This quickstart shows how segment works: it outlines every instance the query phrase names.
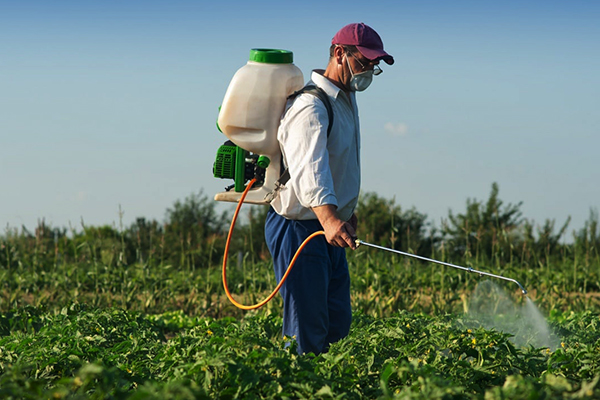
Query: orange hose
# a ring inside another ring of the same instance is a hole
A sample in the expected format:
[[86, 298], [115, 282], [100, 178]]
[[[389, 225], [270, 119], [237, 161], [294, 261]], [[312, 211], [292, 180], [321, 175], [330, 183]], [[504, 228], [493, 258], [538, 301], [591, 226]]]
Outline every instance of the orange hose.
[[235, 300], [228, 288], [226, 273], [226, 267], [230, 242], [233, 230], [242, 204], [251, 187], [256, 181], [255, 177], [249, 182], [240, 199], [236, 208], [229, 231], [225, 247], [222, 271], [222, 279], [225, 292], [229, 300], [237, 307], [243, 310], [250, 310], [260, 308], [272, 299], [277, 293], [287, 278], [299, 255], [308, 242], [317, 236], [326, 234], [323, 231], [319, 231], [315, 232], [306, 238], [297, 250], [281, 280], [271, 294], [266, 297], [263, 301], [253, 305], [243, 305]]

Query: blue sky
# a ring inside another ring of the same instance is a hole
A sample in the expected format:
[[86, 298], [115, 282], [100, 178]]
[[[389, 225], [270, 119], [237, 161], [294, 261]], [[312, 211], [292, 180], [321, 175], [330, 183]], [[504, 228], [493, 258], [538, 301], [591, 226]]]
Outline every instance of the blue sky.
[[366, 92], [358, 94], [362, 131], [363, 189], [393, 199], [404, 208], [415, 207], [438, 226], [449, 210], [463, 212], [467, 198], [487, 200], [493, 181], [500, 185], [500, 198], [507, 203], [523, 202], [523, 215], [539, 224], [554, 218], [560, 225], [571, 215], [570, 230], [581, 229], [592, 208], [600, 209], [600, 111], [600, 3], [585, 1], [433, 1], [325, 2], [225, 1], [216, 2], [170, 1], [0, 1], [0, 226], [33, 228], [41, 217], [54, 226], [79, 228], [81, 220], [90, 225], [130, 223], [140, 216], [162, 220], [166, 209], [176, 201], [200, 190], [211, 196], [228, 182], [212, 178], [212, 165], [217, 148], [226, 138], [215, 129], [218, 106], [235, 71], [246, 63], [251, 47], [290, 49], [307, 80], [311, 69], [325, 67], [331, 38], [344, 24], [363, 21], [380, 32], [388, 52], [396, 59]]

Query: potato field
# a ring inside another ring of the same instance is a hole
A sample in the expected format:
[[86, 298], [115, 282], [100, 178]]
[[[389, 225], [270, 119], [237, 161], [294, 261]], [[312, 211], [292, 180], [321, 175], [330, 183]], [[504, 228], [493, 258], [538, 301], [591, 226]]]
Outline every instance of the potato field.
[[[515, 279], [529, 291], [526, 297], [516, 284], [365, 247], [347, 252], [352, 280], [353, 323], [349, 336], [331, 346], [328, 354], [297, 356], [293, 338], [281, 338], [281, 300], [278, 296], [261, 309], [245, 313], [228, 302], [221, 283], [221, 265], [227, 215], [219, 216], [203, 197], [190, 198], [168, 210], [165, 224], [141, 219], [131, 226], [56, 228], [41, 222], [34, 232], [8, 228], [0, 238], [0, 399], [267, 399], [284, 398], [403, 399], [600, 399], [600, 262], [595, 214], [584, 229], [567, 238], [549, 222], [539, 227], [515, 218], [515, 207], [497, 201], [488, 224], [484, 218], [494, 193], [488, 202], [469, 202], [466, 213], [452, 215], [446, 227], [425, 230], [427, 220], [413, 209], [405, 211], [378, 196], [364, 197], [358, 212], [385, 223], [385, 227], [358, 225], [367, 241]], [[238, 301], [249, 305], [263, 299], [276, 284], [270, 259], [262, 244], [261, 210], [251, 209], [246, 222], [237, 227], [228, 268], [229, 286]], [[391, 221], [371, 215], [381, 209], [392, 215]], [[474, 230], [463, 235], [457, 227], [469, 225]]]

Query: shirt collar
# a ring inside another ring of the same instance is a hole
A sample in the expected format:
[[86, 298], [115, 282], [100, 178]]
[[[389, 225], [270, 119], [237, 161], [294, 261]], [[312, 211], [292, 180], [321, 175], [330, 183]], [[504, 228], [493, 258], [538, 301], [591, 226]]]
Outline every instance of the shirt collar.
[[[342, 90], [325, 77], [324, 77], [323, 73], [326, 71], [322, 69], [314, 69], [311, 74], [311, 81], [324, 90], [326, 94], [336, 99], [337, 99]], [[352, 103], [355, 101], [355, 92], [348, 92]]]
[[314, 69], [311, 74], [311, 81], [321, 88], [330, 96], [336, 99], [341, 90], [334, 84], [330, 80], [323, 76], [324, 70]]

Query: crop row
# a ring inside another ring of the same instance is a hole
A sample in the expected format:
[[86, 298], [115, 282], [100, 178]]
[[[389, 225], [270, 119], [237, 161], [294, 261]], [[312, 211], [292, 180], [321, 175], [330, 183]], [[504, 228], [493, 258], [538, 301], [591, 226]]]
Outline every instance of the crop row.
[[[52, 309], [59, 309], [74, 302], [89, 304], [96, 307], [116, 307], [153, 314], [182, 309], [188, 315], [219, 317], [229, 316], [242, 317], [242, 313], [230, 304], [224, 296], [221, 280], [221, 266], [215, 263], [198, 270], [178, 269], [170, 265], [153, 265], [136, 263], [130, 265], [112, 266], [97, 261], [79, 264], [60, 264], [44, 270], [21, 264], [11, 268], [0, 268], [0, 312], [30, 305]], [[447, 313], [461, 313], [468, 309], [469, 296], [483, 279], [479, 275], [443, 266], [413, 260], [367, 248], [361, 248], [349, 254], [353, 308], [369, 315], [380, 317], [392, 316], [398, 309], [435, 315]], [[597, 310], [600, 305], [600, 265], [567, 258], [542, 265], [537, 268], [524, 268], [521, 264], [489, 265], [478, 263], [476, 259], [466, 258], [459, 261], [461, 265], [513, 278], [522, 283], [540, 308], [548, 312]], [[228, 264], [229, 285], [238, 300], [244, 303], [251, 303], [263, 299], [275, 286], [275, 279], [270, 261], [250, 262], [248, 253], [233, 253]], [[521, 301], [520, 289], [512, 283], [499, 281], [502, 286], [513, 295], [516, 301]], [[281, 308], [280, 298], [276, 298], [266, 306], [268, 312], [278, 312]], [[439, 260], [444, 260], [443, 254], [435, 255]]]
[[424, 399], [447, 398], [499, 399], [551, 398], [597, 398], [600, 394], [600, 342], [598, 338], [599, 319], [591, 313], [555, 314], [552, 327], [563, 340], [557, 349], [515, 346], [508, 334], [480, 327], [476, 321], [462, 317], [435, 317], [401, 312], [392, 317], [380, 319], [356, 314], [350, 336], [332, 346], [328, 353], [316, 357], [296, 355], [293, 340], [287, 342], [280, 338], [281, 319], [272, 315], [253, 315], [240, 321], [233, 319], [190, 318], [179, 312], [148, 316], [116, 309], [100, 309], [74, 305], [55, 313], [29, 307], [0, 316], [0, 398], [114, 398], [118, 399], [159, 398], [416, 398]]

